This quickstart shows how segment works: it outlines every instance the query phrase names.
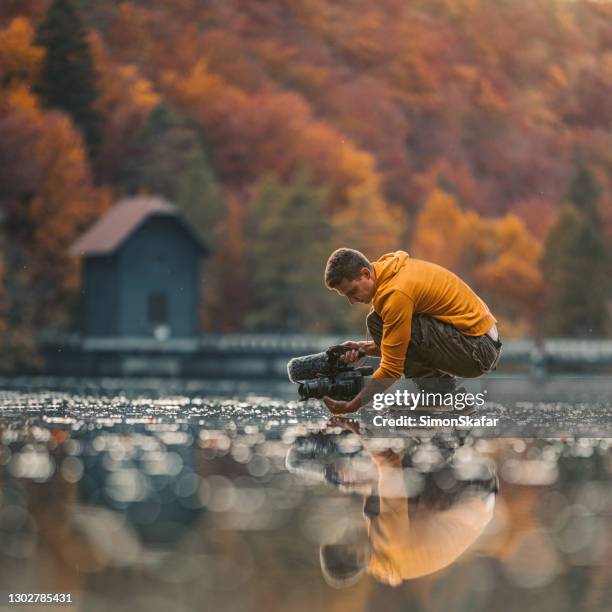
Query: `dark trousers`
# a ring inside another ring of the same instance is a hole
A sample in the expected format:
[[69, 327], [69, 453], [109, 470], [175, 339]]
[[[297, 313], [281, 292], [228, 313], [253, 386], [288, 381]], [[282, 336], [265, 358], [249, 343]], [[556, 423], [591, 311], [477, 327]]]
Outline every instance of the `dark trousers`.
[[[502, 344], [499, 340], [495, 342], [489, 335], [475, 336], [467, 336], [449, 324], [423, 314], [418, 314], [412, 317], [412, 328], [410, 341], [407, 352], [404, 373], [407, 378], [413, 379], [421, 389], [432, 390], [455, 389], [455, 376], [465, 378], [474, 378], [496, 368]], [[368, 316], [366, 322], [368, 330], [375, 344], [380, 347], [382, 341], [383, 327], [382, 318], [373, 310]]]

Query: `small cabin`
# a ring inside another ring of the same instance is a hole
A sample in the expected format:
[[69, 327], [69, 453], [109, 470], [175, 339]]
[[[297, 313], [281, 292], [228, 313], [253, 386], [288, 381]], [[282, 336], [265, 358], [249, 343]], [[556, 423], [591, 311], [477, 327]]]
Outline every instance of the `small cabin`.
[[200, 263], [208, 250], [196, 233], [173, 205], [159, 197], [142, 196], [121, 200], [71, 246], [71, 254], [83, 258], [82, 273], [82, 306], [84, 335], [92, 337], [154, 337], [160, 340], [191, 337], [197, 334], [200, 297]]

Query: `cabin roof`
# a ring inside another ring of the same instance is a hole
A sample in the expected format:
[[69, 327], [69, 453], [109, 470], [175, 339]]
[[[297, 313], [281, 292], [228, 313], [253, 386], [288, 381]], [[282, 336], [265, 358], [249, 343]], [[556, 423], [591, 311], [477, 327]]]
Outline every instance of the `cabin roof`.
[[84, 256], [109, 255], [116, 251], [129, 236], [149, 218], [162, 216], [175, 218], [181, 223], [205, 255], [209, 250], [195, 231], [182, 217], [177, 208], [161, 197], [155, 196], [137, 196], [121, 200], [99, 219], [83, 234], [74, 242], [70, 249], [71, 256]]

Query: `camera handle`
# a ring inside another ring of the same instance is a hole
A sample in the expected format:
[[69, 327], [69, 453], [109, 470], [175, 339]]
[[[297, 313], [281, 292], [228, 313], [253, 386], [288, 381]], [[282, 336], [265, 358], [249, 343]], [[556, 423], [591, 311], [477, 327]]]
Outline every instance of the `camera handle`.
[[[339, 357], [349, 351], [356, 350], [344, 345], [334, 345], [327, 349], [326, 353], [329, 359], [337, 361]], [[357, 349], [360, 358], [366, 355], [365, 351], [362, 349]]]

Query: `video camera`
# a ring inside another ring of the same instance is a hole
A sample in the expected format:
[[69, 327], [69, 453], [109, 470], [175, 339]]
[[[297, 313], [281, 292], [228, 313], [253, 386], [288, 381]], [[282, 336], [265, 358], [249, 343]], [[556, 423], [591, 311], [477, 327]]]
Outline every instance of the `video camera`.
[[[324, 352], [291, 359], [286, 367], [290, 381], [299, 385], [298, 392], [302, 401], [312, 398], [320, 399], [325, 396], [338, 400], [348, 401], [354, 398], [363, 388], [364, 377], [373, 374], [373, 368], [368, 366], [355, 367], [341, 360], [342, 356], [347, 352], [354, 349], [343, 345], [336, 345], [331, 347]], [[366, 355], [363, 351], [359, 350], [360, 356]]]

